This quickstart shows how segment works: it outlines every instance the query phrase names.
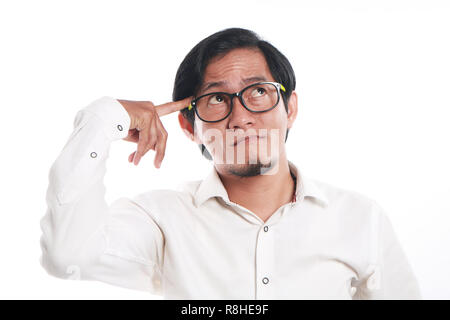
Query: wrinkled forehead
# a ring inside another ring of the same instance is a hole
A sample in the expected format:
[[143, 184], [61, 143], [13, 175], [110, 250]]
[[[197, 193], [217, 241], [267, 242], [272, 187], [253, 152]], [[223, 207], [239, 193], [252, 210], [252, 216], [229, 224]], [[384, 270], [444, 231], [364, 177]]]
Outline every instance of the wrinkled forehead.
[[270, 71], [264, 55], [257, 49], [246, 49], [234, 49], [226, 54], [212, 59], [205, 69], [202, 84], [200, 85], [199, 94], [214, 89], [233, 89], [261, 81], [274, 81], [273, 77]]

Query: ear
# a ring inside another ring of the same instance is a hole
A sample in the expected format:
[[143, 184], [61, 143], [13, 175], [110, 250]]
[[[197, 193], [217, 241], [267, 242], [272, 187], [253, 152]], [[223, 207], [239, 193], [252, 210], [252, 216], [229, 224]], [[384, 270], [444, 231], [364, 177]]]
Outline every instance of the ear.
[[178, 117], [179, 123], [181, 128], [185, 134], [191, 141], [195, 141], [196, 143], [200, 143], [196, 140], [198, 140], [194, 132], [194, 130], [190, 122], [185, 118], [181, 112], [178, 113]]
[[290, 128], [291, 128], [296, 118], [298, 111], [298, 97], [296, 91], [293, 91], [290, 97], [288, 104], [288, 119], [287, 127]]

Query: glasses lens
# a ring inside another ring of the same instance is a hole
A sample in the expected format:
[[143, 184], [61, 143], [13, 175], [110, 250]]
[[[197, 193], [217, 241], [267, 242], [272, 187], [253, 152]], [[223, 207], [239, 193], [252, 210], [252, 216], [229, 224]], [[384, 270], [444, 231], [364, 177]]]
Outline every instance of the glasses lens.
[[273, 107], [277, 104], [279, 98], [278, 93], [277, 87], [273, 84], [255, 84], [255, 85], [248, 87], [242, 94], [243, 99], [246, 106], [253, 111], [264, 111], [269, 109]]
[[213, 93], [214, 94], [207, 95], [197, 100], [196, 105], [197, 111], [200, 118], [206, 121], [217, 121], [223, 119], [229, 113], [231, 104], [228, 96], [223, 94]]

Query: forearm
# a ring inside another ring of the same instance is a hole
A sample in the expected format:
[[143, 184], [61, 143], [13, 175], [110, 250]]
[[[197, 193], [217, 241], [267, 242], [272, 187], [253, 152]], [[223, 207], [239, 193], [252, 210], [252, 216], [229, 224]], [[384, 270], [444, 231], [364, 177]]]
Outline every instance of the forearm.
[[105, 240], [102, 229], [108, 218], [108, 206], [105, 200], [105, 187], [103, 182], [106, 171], [106, 162], [112, 141], [123, 138], [127, 135], [129, 124], [129, 118], [124, 109], [112, 98], [104, 97], [95, 101], [85, 108], [77, 113], [73, 132], [61, 153], [51, 167], [49, 175], [49, 184], [46, 197], [48, 208], [45, 216], [41, 221], [41, 227], [43, 232], [41, 240], [42, 252], [42, 264], [52, 274], [62, 277], [69, 275], [73, 268], [80, 267], [96, 257], [105, 250]]

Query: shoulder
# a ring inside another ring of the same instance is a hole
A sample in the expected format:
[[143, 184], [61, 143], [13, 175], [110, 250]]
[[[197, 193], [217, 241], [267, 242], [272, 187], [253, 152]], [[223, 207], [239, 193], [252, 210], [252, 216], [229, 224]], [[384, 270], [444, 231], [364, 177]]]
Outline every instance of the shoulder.
[[[197, 189], [201, 182], [201, 180], [196, 180], [194, 181], [187, 181], [181, 183], [173, 189], [157, 189], [151, 190], [138, 194], [132, 198], [133, 202], [149, 213], [156, 219], [160, 214], [177, 213], [184, 211], [194, 206], [194, 196]], [[182, 208], [185, 210], [180, 210]]]
[[353, 221], [357, 223], [372, 224], [381, 217], [386, 215], [383, 209], [375, 199], [368, 195], [356, 190], [339, 186], [315, 179], [309, 179], [321, 193], [328, 203], [326, 209], [328, 213], [346, 221], [346, 222]]

